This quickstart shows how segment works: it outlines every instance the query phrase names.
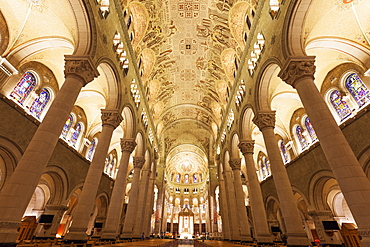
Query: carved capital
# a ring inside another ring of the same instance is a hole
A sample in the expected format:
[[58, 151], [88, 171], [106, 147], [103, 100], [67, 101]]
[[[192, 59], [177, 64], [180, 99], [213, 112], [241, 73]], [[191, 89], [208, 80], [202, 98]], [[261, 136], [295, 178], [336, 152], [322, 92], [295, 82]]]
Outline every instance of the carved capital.
[[309, 77], [313, 80], [314, 80], [314, 76], [315, 70], [316, 68], [314, 64], [315, 60], [315, 56], [308, 56], [306, 57], [290, 57], [286, 62], [286, 63], [283, 68], [278, 75], [285, 82], [293, 87], [295, 87], [295, 83], [300, 79], [304, 77]]
[[229, 160], [229, 164], [233, 171], [234, 170], [240, 170], [241, 168], [241, 159], [239, 158], [232, 158]]
[[248, 153], [252, 153], [253, 155], [254, 149], [254, 145], [255, 141], [251, 140], [252, 141], [241, 141], [238, 146], [243, 155], [244, 155]]
[[273, 111], [268, 111], [264, 112], [258, 112], [256, 116], [252, 120], [260, 130], [261, 130], [266, 127], [270, 127], [274, 128], [275, 124], [275, 112]]
[[102, 125], [111, 125], [114, 129], [122, 122], [123, 118], [118, 110], [112, 110], [102, 109], [101, 112]]
[[142, 169], [143, 166], [145, 162], [145, 158], [140, 156], [137, 156], [133, 157], [133, 162], [134, 168], [137, 168]]
[[125, 138], [121, 138], [120, 143], [122, 152], [125, 151], [131, 153], [132, 153], [136, 146], [137, 145], [134, 139], [130, 138], [126, 139]]
[[99, 71], [98, 73], [97, 69], [93, 63], [90, 56], [82, 56], [66, 55], [65, 58], [65, 77], [71, 76], [79, 78], [83, 85], [84, 86], [90, 82], [96, 77], [99, 76]]

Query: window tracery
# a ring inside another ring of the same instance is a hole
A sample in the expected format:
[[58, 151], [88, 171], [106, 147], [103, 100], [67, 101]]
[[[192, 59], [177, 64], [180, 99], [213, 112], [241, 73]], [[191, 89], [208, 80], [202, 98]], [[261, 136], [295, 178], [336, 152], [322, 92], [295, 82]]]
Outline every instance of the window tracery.
[[330, 103], [337, 113], [341, 121], [350, 116], [351, 114], [351, 110], [348, 105], [346, 101], [342, 99], [342, 97], [341, 93], [337, 90], [333, 90], [330, 94]]
[[287, 164], [290, 160], [288, 152], [285, 144], [283, 140], [280, 140], [279, 142], [279, 146], [281, 153], [284, 163], [285, 164]]
[[40, 119], [41, 115], [43, 112], [46, 106], [50, 100], [50, 92], [45, 88], [43, 88], [40, 93], [38, 97], [35, 99], [30, 108], [30, 113], [38, 119]]
[[258, 160], [257, 162], [259, 166], [259, 173], [260, 181], [264, 180], [270, 176], [271, 176], [271, 173], [269, 160], [266, 155], [262, 152], [260, 152], [258, 156]]
[[352, 73], [346, 77], [345, 80], [345, 86], [350, 93], [351, 95], [359, 106], [360, 107], [366, 104], [370, 101], [370, 93], [368, 89], [361, 79], [357, 74], [358, 73]]
[[31, 92], [35, 87], [37, 83], [36, 82], [36, 77], [33, 73], [29, 72], [26, 72], [19, 81], [14, 89], [10, 95], [14, 100], [20, 104], [23, 104], [25, 100], [29, 95]]
[[92, 140], [88, 150], [87, 157], [87, 159], [91, 161], [95, 152], [95, 149], [97, 144], [97, 140], [96, 138], [92, 138], [94, 139]]

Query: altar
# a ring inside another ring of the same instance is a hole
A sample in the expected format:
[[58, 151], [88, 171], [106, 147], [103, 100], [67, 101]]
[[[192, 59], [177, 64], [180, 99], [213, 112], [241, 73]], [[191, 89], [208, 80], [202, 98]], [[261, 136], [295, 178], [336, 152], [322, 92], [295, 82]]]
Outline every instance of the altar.
[[179, 214], [179, 229], [180, 239], [192, 239], [192, 238], [194, 231], [194, 213], [186, 206]]

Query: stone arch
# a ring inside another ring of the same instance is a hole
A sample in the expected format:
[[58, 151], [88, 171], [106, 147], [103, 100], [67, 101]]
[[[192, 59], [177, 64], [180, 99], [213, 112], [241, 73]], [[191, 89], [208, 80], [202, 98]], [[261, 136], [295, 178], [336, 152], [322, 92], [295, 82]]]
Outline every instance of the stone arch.
[[0, 55], [2, 55], [5, 51], [7, 48], [9, 44], [9, 33], [8, 26], [4, 17], [1, 11], [0, 12]]
[[94, 18], [91, 14], [93, 10], [89, 4], [82, 0], [67, 0], [70, 2], [71, 6], [74, 11], [76, 22], [77, 27], [79, 28], [78, 37], [78, 41], [75, 48], [74, 55], [84, 55], [91, 54], [95, 53], [97, 38], [94, 34], [96, 34], [95, 27]]
[[230, 151], [231, 155], [230, 153], [231, 158], [240, 158], [240, 152], [238, 147], [239, 141], [239, 137], [237, 133], [234, 133], [232, 137]]
[[49, 187], [50, 187], [52, 196], [51, 197], [48, 203], [48, 204], [59, 205], [63, 203], [67, 200], [68, 180], [67, 176], [64, 171], [64, 170], [57, 166], [51, 165], [46, 167], [46, 172], [42, 175], [41, 180], [43, 180], [48, 183]]
[[370, 146], [367, 146], [358, 156], [359, 163], [360, 163], [363, 168], [364, 171], [368, 179], [370, 179]]
[[271, 109], [271, 101], [272, 99], [269, 92], [270, 82], [276, 72], [276, 70], [281, 68], [279, 61], [274, 58], [267, 60], [264, 64], [261, 70], [262, 72], [258, 75], [257, 80], [257, 82], [255, 94], [255, 106], [257, 111], [261, 110], [270, 111]]
[[8, 139], [4, 137], [0, 136], [0, 190], [2, 187], [12, 174], [15, 168], [23, 153], [20, 147], [15, 143]]
[[240, 131], [242, 139], [243, 140], [251, 140], [252, 138], [253, 123], [252, 120], [254, 117], [254, 113], [252, 108], [249, 104], [242, 112], [242, 118], [240, 122]]
[[307, 52], [313, 49], [328, 49], [336, 51], [347, 55], [353, 59], [359, 65], [365, 70], [370, 67], [370, 51], [363, 46], [350, 40], [337, 37], [329, 37], [331, 38], [324, 37], [320, 37], [322, 38], [317, 38], [307, 43], [305, 49]]
[[[301, 27], [304, 26], [305, 17], [313, 0], [303, 0], [296, 2], [291, 2], [288, 8], [288, 14], [282, 30], [282, 35], [281, 39], [283, 43], [282, 47], [285, 58], [292, 55], [299, 56], [305, 56], [306, 54], [303, 42], [302, 36], [302, 32]], [[290, 12], [291, 16], [288, 16]]]
[[145, 142], [143, 136], [143, 135], [140, 131], [136, 136], [136, 141], [135, 139], [137, 146], [136, 144], [135, 153], [134, 157], [135, 156], [139, 156], [144, 157], [145, 153], [144, 154], [145, 150]]
[[324, 187], [328, 185], [328, 181], [331, 181], [332, 184], [337, 186], [337, 184], [333, 174], [330, 170], [321, 170], [313, 175], [309, 181], [311, 181], [309, 185], [309, 202], [310, 200], [312, 206], [317, 210], [331, 210], [326, 202], [326, 197], [327, 193], [324, 191]]
[[123, 116], [125, 123], [124, 137], [127, 138], [134, 138], [135, 136], [135, 116], [133, 112], [134, 112], [130, 106], [125, 106], [123, 110]]
[[231, 168], [229, 164], [230, 156], [229, 150], [225, 150], [224, 153], [223, 160], [222, 165], [223, 163], [223, 169], [224, 171], [231, 170]]
[[[105, 58], [101, 59], [98, 65], [104, 74], [107, 81], [108, 87], [108, 91], [106, 107], [108, 109], [122, 109], [121, 102], [123, 102], [120, 95], [122, 95], [121, 93], [123, 89], [121, 88], [123, 84], [119, 82], [119, 73], [114, 65], [113, 61], [112, 61]], [[102, 73], [100, 73], [101, 77]]]

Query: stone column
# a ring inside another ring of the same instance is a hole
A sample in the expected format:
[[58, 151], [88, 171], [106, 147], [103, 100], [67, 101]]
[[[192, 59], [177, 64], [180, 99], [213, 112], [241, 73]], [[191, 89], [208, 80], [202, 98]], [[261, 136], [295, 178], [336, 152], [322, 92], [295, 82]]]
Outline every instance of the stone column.
[[221, 212], [222, 226], [223, 238], [226, 240], [231, 240], [231, 234], [230, 219], [228, 210], [229, 210], [227, 202], [228, 200], [226, 194], [225, 183], [223, 174], [219, 174], [219, 179], [220, 199], [219, 197]]
[[199, 234], [203, 233], [202, 232], [202, 216], [201, 218], [202, 212], [200, 204], [198, 208], [199, 218]]
[[[158, 157], [158, 155], [156, 151], [154, 154], [154, 162], [153, 167], [149, 181], [148, 194], [148, 200], [146, 200], [145, 210], [144, 219], [144, 228], [143, 230], [146, 236], [149, 236], [151, 228], [151, 221], [153, 212], [154, 202], [154, 188], [156, 177], [156, 169]], [[157, 196], [157, 201], [158, 199], [158, 194]]]
[[82, 87], [93, 80], [99, 73], [88, 56], [65, 56], [65, 81], [61, 88], [57, 94], [49, 109], [30, 142], [12, 175], [0, 192], [0, 243], [14, 243], [18, 235], [17, 229], [20, 225], [20, 222], [29, 202], [46, 167], [57, 143], [63, 127]]
[[322, 96], [318, 90], [314, 82], [315, 65], [314, 64], [314, 57], [290, 57], [279, 74], [281, 79], [296, 89], [318, 137], [323, 151], [349, 207], [356, 221], [358, 228], [359, 234], [362, 238], [361, 242], [363, 246], [370, 246], [370, 183], [357, 159], [330, 111]]
[[273, 241], [272, 237], [270, 233], [267, 221], [266, 213], [265, 209], [260, 185], [257, 177], [256, 170], [254, 163], [253, 155], [254, 145], [254, 141], [240, 141], [239, 146], [240, 150], [244, 156], [247, 170], [247, 174], [249, 185], [249, 193], [251, 209], [252, 215], [253, 217], [255, 237], [258, 243], [272, 243]]
[[140, 239], [143, 231], [143, 229], [145, 217], [144, 218], [145, 213], [145, 209], [146, 201], [149, 201], [148, 188], [149, 181], [151, 173], [151, 171], [148, 167], [151, 167], [149, 166], [144, 169], [142, 171], [139, 190], [138, 199], [136, 210], [136, 216], [134, 225], [133, 238]]
[[119, 234], [118, 232], [124, 200], [125, 190], [126, 192], [126, 186], [127, 172], [129, 161], [130, 156], [136, 146], [135, 140], [131, 138], [121, 138], [121, 143], [122, 156], [120, 162], [119, 169], [117, 174], [110, 201], [106, 219], [102, 233], [101, 239], [110, 239], [115, 240]]
[[224, 170], [223, 173], [225, 181], [226, 196], [229, 215], [230, 232], [231, 238], [230, 240], [240, 241], [241, 237], [239, 221], [238, 217], [239, 215], [237, 207], [236, 197], [234, 184], [232, 176], [232, 171], [229, 167], [230, 170]]
[[160, 234], [163, 228], [161, 223], [163, 221], [164, 217], [164, 196], [165, 186], [163, 181], [164, 168], [163, 168], [158, 172], [159, 178], [159, 179], [162, 178], [162, 187], [161, 185], [158, 189], [158, 197], [156, 206], [155, 219], [155, 226], [154, 233], [159, 235], [160, 237]]
[[229, 160], [230, 167], [231, 167], [234, 174], [234, 185], [236, 196], [236, 204], [238, 213], [239, 225], [240, 233], [242, 242], [243, 241], [249, 241], [249, 242], [253, 241], [250, 234], [250, 228], [247, 215], [245, 203], [245, 197], [244, 192], [242, 187], [242, 183], [240, 175], [241, 162], [241, 158], [233, 158]]
[[168, 214], [167, 216], [168, 209], [170, 206], [170, 204], [166, 202], [164, 207], [163, 208], [162, 220], [161, 225], [162, 223], [162, 228], [161, 230], [164, 234], [167, 230], [167, 224]]
[[279, 200], [280, 208], [286, 224], [287, 233], [286, 234], [288, 238], [288, 245], [304, 246], [308, 246], [310, 242], [304, 230], [299, 214], [296, 201], [293, 194], [289, 178], [281, 156], [279, 147], [275, 137], [274, 129], [275, 121], [275, 112], [269, 111], [264, 112], [261, 111], [254, 117], [253, 121], [262, 132], [268, 155], [271, 165], [271, 169], [274, 182]]
[[123, 231], [121, 235], [121, 238], [128, 239], [132, 238], [133, 229], [134, 225], [134, 222], [137, 210], [137, 203], [139, 186], [140, 172], [145, 162], [145, 158], [143, 157], [134, 157], [134, 171], [131, 188], [129, 195], [129, 202], [127, 207], [126, 216], [123, 228]]
[[73, 214], [73, 221], [69, 231], [64, 238], [66, 240], [86, 240], [87, 236], [86, 232], [90, 217], [94, 207], [96, 196], [104, 168], [106, 158], [114, 129], [120, 124], [123, 118], [118, 110], [111, 110], [103, 109], [101, 118], [102, 120], [102, 129], [97, 146], [86, 177], [76, 208]]
[[175, 209], [174, 205], [171, 205], [171, 216], [170, 229], [171, 235], [173, 232], [173, 226], [174, 212], [174, 207]]

